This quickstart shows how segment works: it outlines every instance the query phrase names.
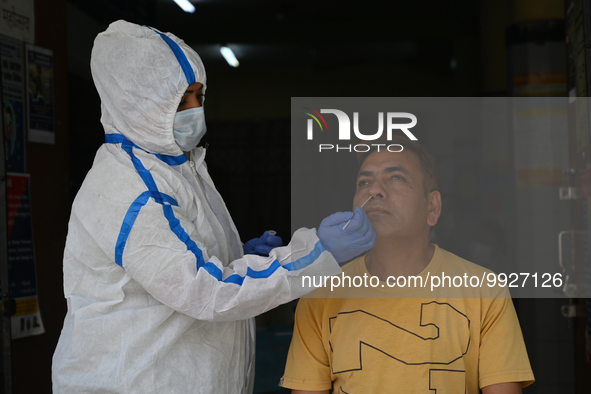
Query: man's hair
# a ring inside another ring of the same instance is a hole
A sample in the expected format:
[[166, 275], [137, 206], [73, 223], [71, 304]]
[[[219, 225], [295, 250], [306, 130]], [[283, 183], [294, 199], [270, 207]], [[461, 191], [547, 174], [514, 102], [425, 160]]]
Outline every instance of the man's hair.
[[[380, 152], [384, 151], [388, 152], [388, 146], [394, 144], [401, 145], [404, 150], [410, 150], [418, 156], [423, 171], [425, 192], [427, 194], [432, 191], [438, 190], [437, 175], [437, 168], [434, 157], [422, 145], [416, 141], [413, 141], [401, 135], [394, 135], [390, 141], [383, 137], [371, 143], [370, 146], [370, 150], [366, 152], [362, 152], [358, 153], [358, 157], [359, 165], [361, 166], [367, 157], [378, 149], [377, 144], [383, 144], [379, 147]], [[392, 147], [392, 150], [399, 150], [399, 147]], [[388, 153], [397, 154], [398, 153], [393, 152]]]

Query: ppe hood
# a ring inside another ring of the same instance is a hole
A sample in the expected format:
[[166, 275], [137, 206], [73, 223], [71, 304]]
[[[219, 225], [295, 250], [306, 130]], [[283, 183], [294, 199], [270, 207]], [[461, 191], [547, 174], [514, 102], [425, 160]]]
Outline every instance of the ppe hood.
[[101, 121], [107, 134], [120, 133], [147, 152], [177, 156], [183, 154], [173, 138], [173, 121], [182, 96], [190, 83], [198, 82], [203, 84], [203, 93], [206, 89], [206, 76], [204, 67], [199, 55], [180, 39], [169, 33], [161, 33], [154, 29], [122, 21], [118, 21], [113, 23], [95, 39], [91, 57], [91, 72], [101, 100], [102, 117]]

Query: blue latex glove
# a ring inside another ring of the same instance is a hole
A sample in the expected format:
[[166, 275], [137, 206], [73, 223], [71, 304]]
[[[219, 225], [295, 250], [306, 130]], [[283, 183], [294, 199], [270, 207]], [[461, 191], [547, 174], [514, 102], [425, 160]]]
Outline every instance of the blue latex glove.
[[[376, 234], [363, 208], [357, 207], [354, 212], [338, 212], [329, 216], [322, 221], [317, 233], [318, 237], [327, 250], [335, 257], [336, 261], [340, 263], [351, 259], [370, 249], [375, 244], [376, 238]], [[350, 218], [351, 221], [345, 230], [342, 229]]]
[[243, 246], [244, 254], [254, 254], [262, 256], [268, 256], [271, 250], [282, 245], [282, 241], [281, 237], [277, 236], [270, 236], [267, 230], [260, 238], [254, 238], [246, 242]]

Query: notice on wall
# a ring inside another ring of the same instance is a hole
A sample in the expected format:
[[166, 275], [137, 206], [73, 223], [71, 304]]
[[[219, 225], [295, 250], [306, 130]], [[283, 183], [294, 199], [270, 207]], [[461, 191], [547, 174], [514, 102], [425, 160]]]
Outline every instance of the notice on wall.
[[34, 2], [35, 0], [0, 0], [0, 11], [2, 20], [0, 24], [0, 34], [33, 44], [35, 36]]
[[7, 178], [8, 204], [8, 251], [10, 295], [16, 302], [16, 311], [11, 320], [12, 334], [12, 339], [42, 334], [44, 330], [38, 304], [38, 300], [32, 229], [29, 182], [29, 174], [14, 174], [10, 173]]
[[25, 85], [24, 62], [24, 47], [23, 42], [0, 34], [0, 56], [2, 60], [1, 66], [2, 74], [2, 99], [3, 123], [2, 128], [5, 139], [5, 148], [6, 168], [8, 172], [25, 173], [25, 138], [24, 97]]
[[55, 144], [55, 133], [53, 89], [54, 89], [53, 62], [53, 54], [51, 50], [33, 46], [27, 44], [26, 49], [27, 91], [29, 141], [51, 144]]

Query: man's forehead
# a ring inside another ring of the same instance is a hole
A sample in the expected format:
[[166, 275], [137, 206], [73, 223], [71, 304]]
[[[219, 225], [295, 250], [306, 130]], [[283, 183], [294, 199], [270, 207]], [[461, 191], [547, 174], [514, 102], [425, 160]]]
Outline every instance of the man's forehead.
[[398, 167], [410, 172], [414, 170], [421, 170], [419, 157], [414, 152], [407, 150], [400, 152], [390, 152], [386, 150], [381, 150], [380, 152], [374, 151], [365, 159], [359, 171], [359, 175], [363, 172], [379, 172], [386, 171], [390, 168]]
[[191, 85], [188, 87], [184, 94], [188, 94], [192, 93], [196, 91], [199, 91], [203, 89], [203, 85], [200, 83], [195, 83]]

